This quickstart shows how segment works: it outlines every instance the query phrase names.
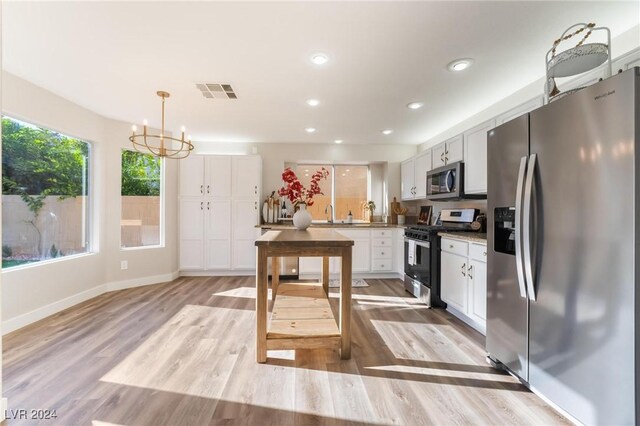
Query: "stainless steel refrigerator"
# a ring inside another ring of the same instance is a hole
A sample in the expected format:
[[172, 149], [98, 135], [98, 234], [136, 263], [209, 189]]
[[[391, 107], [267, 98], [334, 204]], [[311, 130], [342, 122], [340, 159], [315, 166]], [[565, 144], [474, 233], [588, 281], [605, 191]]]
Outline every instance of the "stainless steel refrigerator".
[[551, 103], [491, 130], [488, 135], [488, 284], [486, 344], [490, 359], [502, 364], [548, 400], [584, 424], [639, 424], [640, 342], [638, 334], [640, 315], [639, 269], [640, 241], [638, 234], [640, 218], [640, 156], [635, 147], [640, 137], [640, 68], [634, 68]]

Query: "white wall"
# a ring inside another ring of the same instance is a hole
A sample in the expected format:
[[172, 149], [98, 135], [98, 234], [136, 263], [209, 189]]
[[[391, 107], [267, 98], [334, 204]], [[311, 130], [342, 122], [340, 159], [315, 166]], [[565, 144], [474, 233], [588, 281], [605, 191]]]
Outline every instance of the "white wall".
[[[389, 199], [396, 197], [400, 200], [400, 162], [416, 154], [416, 145], [379, 145], [319, 144], [263, 143], [259, 144], [195, 142], [195, 152], [199, 154], [247, 154], [258, 153], [262, 158], [262, 194], [268, 194], [282, 186], [281, 175], [286, 162], [350, 164], [377, 163], [387, 163], [386, 167], [382, 166], [383, 171], [375, 170], [377, 174], [386, 178]], [[372, 191], [372, 195], [378, 207], [376, 214], [382, 214], [381, 207], [386, 201], [381, 192], [382, 188], [374, 187]]]
[[[120, 148], [127, 146], [130, 129], [130, 124], [107, 119], [13, 75], [3, 72], [2, 111], [6, 115], [88, 141], [92, 143], [92, 165], [91, 176], [93, 253], [86, 255], [6, 270], [2, 271], [2, 319], [5, 333], [43, 317], [108, 290], [132, 284], [152, 283], [171, 279], [177, 270], [177, 164], [168, 164], [166, 170], [165, 214], [166, 248], [123, 251], [119, 248], [120, 188]], [[129, 270], [120, 271], [120, 260], [129, 260]]]

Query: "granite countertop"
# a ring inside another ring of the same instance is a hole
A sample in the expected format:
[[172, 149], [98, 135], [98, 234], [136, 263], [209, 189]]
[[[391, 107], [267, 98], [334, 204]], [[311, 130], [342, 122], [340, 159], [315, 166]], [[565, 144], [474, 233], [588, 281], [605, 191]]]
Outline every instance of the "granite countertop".
[[487, 233], [467, 232], [439, 232], [438, 235], [442, 237], [474, 242], [487, 244]]
[[[338, 222], [333, 223], [312, 223], [311, 228], [340, 228], [359, 229], [400, 228], [404, 228], [405, 225], [390, 224], [378, 222], [368, 223], [356, 223], [350, 224]], [[257, 228], [278, 230], [291, 229], [295, 229], [291, 222], [287, 223], [281, 223], [255, 225]]]

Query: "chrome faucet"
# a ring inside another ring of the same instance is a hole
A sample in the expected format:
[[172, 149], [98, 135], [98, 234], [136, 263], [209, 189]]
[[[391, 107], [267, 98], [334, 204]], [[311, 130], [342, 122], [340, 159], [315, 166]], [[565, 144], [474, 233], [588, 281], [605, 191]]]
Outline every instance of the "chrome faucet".
[[[327, 215], [327, 223], [333, 223], [333, 206], [330, 204], [328, 204], [325, 208], [325, 215]], [[331, 214], [329, 217], [328, 213], [330, 207], [331, 209]]]

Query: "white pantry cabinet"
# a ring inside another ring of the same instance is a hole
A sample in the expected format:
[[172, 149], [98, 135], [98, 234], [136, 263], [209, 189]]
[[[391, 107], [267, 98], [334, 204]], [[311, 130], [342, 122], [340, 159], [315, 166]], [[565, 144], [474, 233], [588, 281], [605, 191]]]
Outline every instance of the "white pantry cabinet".
[[426, 173], [432, 169], [432, 151], [430, 149], [420, 153], [414, 157], [401, 163], [401, 200], [424, 199], [426, 196]]
[[485, 194], [487, 191], [487, 132], [495, 127], [495, 120], [490, 120], [464, 133], [464, 192], [468, 194]]
[[486, 244], [443, 237], [441, 241], [441, 297], [448, 305], [449, 310], [454, 314], [484, 334], [486, 329], [486, 264], [487, 248]]
[[256, 233], [255, 225], [259, 223], [258, 207], [261, 171], [261, 158], [257, 156], [192, 155], [180, 162], [180, 270], [197, 271], [255, 270], [255, 249], [254, 245]]

